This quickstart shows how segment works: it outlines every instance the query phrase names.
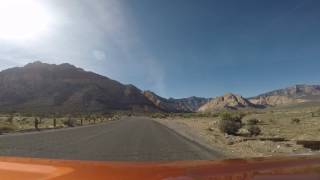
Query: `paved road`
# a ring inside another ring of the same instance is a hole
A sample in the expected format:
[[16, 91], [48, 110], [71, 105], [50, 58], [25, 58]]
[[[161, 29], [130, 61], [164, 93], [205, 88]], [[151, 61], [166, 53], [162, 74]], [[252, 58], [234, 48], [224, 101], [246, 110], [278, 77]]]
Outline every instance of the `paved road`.
[[216, 159], [220, 155], [186, 139], [175, 132], [156, 122], [147, 118], [139, 117], [134, 118], [127, 118], [117, 121], [91, 126], [63, 129], [51, 131], [36, 132], [20, 134], [12, 134], [0, 136], [0, 155], [36, 157], [45, 158], [66, 159], [89, 160], [106, 160], [129, 161], [148, 161], [171, 160], [191, 160]]

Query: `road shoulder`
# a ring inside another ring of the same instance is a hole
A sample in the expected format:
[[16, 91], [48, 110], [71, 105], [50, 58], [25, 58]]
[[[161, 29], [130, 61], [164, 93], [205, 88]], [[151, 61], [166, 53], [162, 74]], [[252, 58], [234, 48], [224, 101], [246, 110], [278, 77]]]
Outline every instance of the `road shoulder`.
[[230, 155], [226, 155], [223, 150], [223, 149], [216, 147], [209, 143], [205, 138], [201, 137], [197, 131], [191, 128], [185, 124], [174, 121], [171, 121], [167, 119], [157, 119], [153, 118], [152, 120], [166, 127], [176, 133], [188, 140], [201, 146], [209, 150], [210, 151], [214, 152], [219, 155], [218, 159], [225, 159], [226, 157], [230, 157]]

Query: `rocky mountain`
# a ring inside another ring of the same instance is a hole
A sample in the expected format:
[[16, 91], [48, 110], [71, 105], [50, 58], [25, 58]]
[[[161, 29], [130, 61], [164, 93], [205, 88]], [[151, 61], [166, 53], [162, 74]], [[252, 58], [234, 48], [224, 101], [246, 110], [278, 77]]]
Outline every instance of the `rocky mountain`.
[[34, 62], [22, 67], [11, 68], [0, 72], [0, 111], [33, 111], [56, 112], [86, 112], [97, 111], [120, 110], [134, 110], [149, 111], [157, 109], [142, 93], [139, 89], [132, 85], [124, 85], [118, 82], [103, 76], [96, 74], [92, 72], [88, 72], [69, 64], [54, 65], [38, 62]]
[[282, 105], [311, 101], [320, 101], [320, 85], [298, 85], [265, 93], [252, 98], [246, 99], [241, 96], [229, 93], [223, 96], [211, 99], [196, 97], [192, 97], [180, 99], [169, 98], [169, 99], [161, 97], [150, 91], [144, 91], [144, 92], [132, 85], [125, 85], [103, 76], [81, 69], [69, 64], [62, 64], [58, 65], [35, 62], [22, 67], [11, 68], [0, 72], [0, 111], [21, 111], [62, 112], [84, 112], [121, 110], [144, 111], [186, 112], [201, 112], [214, 111], [222, 109], [232, 109], [251, 108]]
[[170, 99], [163, 98], [150, 91], [144, 91], [144, 96], [150, 100], [155, 106], [164, 111], [169, 112], [196, 112], [200, 106], [201, 106], [208, 102], [211, 99], [196, 97], [192, 97], [179, 99], [169, 98]]
[[226, 109], [230, 109], [235, 110], [245, 108], [255, 108], [259, 107], [255, 105], [251, 103], [251, 102], [239, 95], [231, 94], [232, 93], [228, 93], [223, 96], [217, 97], [213, 99], [199, 108], [198, 112], [209, 112], [221, 110]]
[[261, 96], [254, 98], [249, 99], [250, 102], [257, 105], [270, 106], [286, 105], [293, 104], [297, 103], [306, 102], [306, 100], [300, 99], [291, 98], [286, 96], [279, 96], [276, 95], [272, 96]]
[[255, 97], [249, 98], [250, 101], [255, 104], [274, 106], [280, 105], [284, 105], [298, 103], [312, 101], [320, 101], [320, 85], [295, 85], [290, 87], [276, 90], [262, 94]]

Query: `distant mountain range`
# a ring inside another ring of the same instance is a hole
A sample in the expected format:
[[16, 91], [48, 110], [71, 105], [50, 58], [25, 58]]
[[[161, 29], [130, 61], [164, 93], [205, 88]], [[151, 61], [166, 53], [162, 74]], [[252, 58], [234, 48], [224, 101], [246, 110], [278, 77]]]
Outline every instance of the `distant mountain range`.
[[156, 106], [160, 109], [167, 112], [194, 112], [198, 110], [198, 108], [210, 101], [210, 98], [191, 97], [187, 98], [177, 99], [172, 98], [166, 99], [161, 97], [150, 91], [146, 91], [143, 93], [145, 97], [146, 97]]
[[296, 103], [312, 101], [320, 101], [320, 85], [295, 85], [287, 88], [281, 89], [280, 89], [265, 93], [249, 99], [252, 102], [258, 104], [270, 106], [281, 105], [291, 104]]
[[200, 107], [198, 111], [203, 112], [207, 112], [219, 110], [224, 109], [233, 109], [256, 108], [263, 108], [275, 106], [287, 105], [300, 103], [314, 101], [320, 101], [320, 85], [295, 85], [293, 86], [276, 90], [261, 94], [257, 96], [249, 98], [244, 98], [239, 95], [230, 94], [230, 93], [220, 97], [217, 97], [201, 107]]
[[210, 112], [225, 109], [264, 108], [270, 106], [274, 106], [291, 104], [312, 101], [320, 101], [320, 85], [298, 85], [265, 93], [251, 98], [245, 98], [239, 95], [228, 93], [221, 97], [211, 98], [192, 97], [179, 99], [170, 98], [168, 99], [161, 97], [150, 91], [143, 91], [132, 85], [125, 85], [101, 75], [86, 71], [69, 64], [63, 64], [57, 65], [38, 62], [28, 64], [23, 67], [18, 67], [5, 70], [0, 72], [0, 111], [55, 112], [63, 112], [67, 113], [76, 112], [99, 112], [120, 110], [131, 111], [152, 112], [156, 111], [173, 112]]

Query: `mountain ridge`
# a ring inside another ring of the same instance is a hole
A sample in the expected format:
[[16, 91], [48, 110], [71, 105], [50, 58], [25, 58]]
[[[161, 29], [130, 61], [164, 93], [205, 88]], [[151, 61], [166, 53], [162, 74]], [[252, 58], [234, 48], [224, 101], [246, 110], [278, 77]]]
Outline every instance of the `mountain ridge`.
[[109, 78], [92, 72], [85, 71], [70, 64], [65, 63], [60, 65], [48, 64], [37, 61], [21, 67], [7, 69], [0, 72], [0, 106], [1, 110], [12, 110], [27, 111], [32, 110], [65, 112], [86, 112], [112, 110], [140, 110], [142, 111], [158, 109], [142, 95], [141, 90], [132, 85], [125, 85]]
[[254, 97], [248, 98], [251, 102], [258, 104], [270, 106], [284, 105], [297, 103], [315, 101], [320, 101], [320, 85], [319, 85], [318, 85], [296, 84], [298, 85], [295, 85], [280, 89], [278, 89], [264, 93]]
[[148, 90], [143, 92], [144, 96], [148, 98], [154, 105], [167, 112], [196, 112], [200, 106], [201, 106], [209, 101], [210, 99], [193, 96], [186, 98], [182, 98], [178, 99], [172, 98], [167, 99], [160, 96], [159, 96], [153, 92]]
[[58, 112], [62, 111], [71, 112], [81, 112], [104, 111], [115, 110], [136, 111], [151, 112], [155, 111], [174, 112], [199, 112], [212, 111], [224, 109], [260, 108], [265, 107], [283, 105], [313, 101], [320, 101], [320, 85], [312, 85], [300, 84], [281, 89], [271, 91], [249, 98], [245, 98], [239, 95], [227, 93], [223, 96], [219, 96], [214, 98], [205, 98], [193, 96], [179, 99], [162, 97], [150, 91], [143, 91], [131, 84], [126, 85], [104, 76], [80, 68], [68, 63], [58, 64], [49, 64], [36, 61], [21, 67], [16, 67], [7, 69], [0, 72], [0, 111], [24, 111], [33, 110]]

